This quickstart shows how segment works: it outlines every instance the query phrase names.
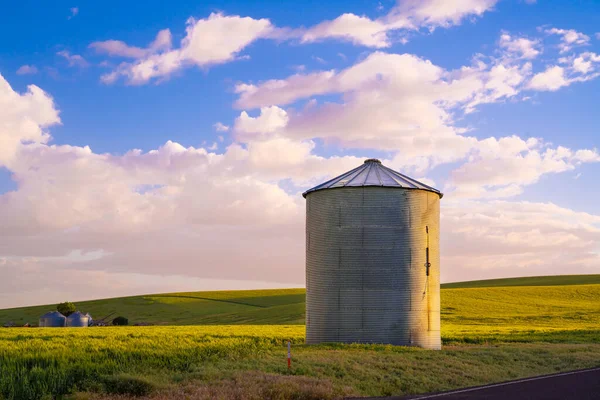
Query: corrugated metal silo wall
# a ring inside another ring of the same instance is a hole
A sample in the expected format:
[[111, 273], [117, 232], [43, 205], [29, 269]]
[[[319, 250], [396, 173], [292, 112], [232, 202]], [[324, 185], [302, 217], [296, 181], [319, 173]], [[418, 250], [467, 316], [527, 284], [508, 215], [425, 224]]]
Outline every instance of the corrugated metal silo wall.
[[[320, 190], [307, 194], [306, 245], [306, 341], [310, 344], [326, 342], [353, 342], [419, 346], [430, 349], [440, 349], [440, 279], [439, 230], [439, 195], [428, 191], [371, 187]], [[429, 236], [429, 261], [431, 265], [429, 276], [426, 275], [426, 249]]]
[[89, 318], [85, 317], [81, 317], [79, 318], [70, 318], [72, 319], [67, 318], [66, 322], [66, 326], [69, 327], [88, 327], [89, 325]]
[[65, 317], [59, 318], [61, 317], [43, 317], [39, 319], [39, 327], [65, 327], [66, 325], [66, 319]]

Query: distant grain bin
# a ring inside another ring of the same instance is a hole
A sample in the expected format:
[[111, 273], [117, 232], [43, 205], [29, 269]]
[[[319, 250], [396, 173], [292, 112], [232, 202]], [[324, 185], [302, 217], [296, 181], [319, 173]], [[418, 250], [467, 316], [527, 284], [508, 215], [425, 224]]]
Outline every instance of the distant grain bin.
[[66, 322], [66, 326], [69, 327], [88, 327], [89, 325], [89, 317], [85, 315], [78, 311], [76, 311], [67, 317]]
[[39, 327], [65, 327], [66, 323], [66, 317], [58, 311], [54, 311], [46, 313], [39, 318]]
[[440, 265], [439, 242], [439, 203], [442, 193], [435, 189], [383, 166], [379, 160], [367, 159], [363, 165], [309, 190], [302, 195], [307, 199], [306, 232], [306, 340], [308, 344], [328, 342], [363, 343], [378, 343], [419, 346], [430, 349], [440, 349]]

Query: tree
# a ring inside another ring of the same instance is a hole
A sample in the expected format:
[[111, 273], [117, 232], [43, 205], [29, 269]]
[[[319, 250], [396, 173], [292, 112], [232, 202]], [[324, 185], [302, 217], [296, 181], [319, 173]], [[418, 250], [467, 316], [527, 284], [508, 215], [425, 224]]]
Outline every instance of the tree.
[[117, 316], [119, 317], [114, 318], [112, 322], [113, 325], [119, 326], [123, 326], [128, 325], [128, 320], [127, 318], [122, 316]]
[[76, 311], [76, 306], [74, 303], [70, 302], [64, 302], [57, 305], [57, 311], [67, 317], [72, 314]]

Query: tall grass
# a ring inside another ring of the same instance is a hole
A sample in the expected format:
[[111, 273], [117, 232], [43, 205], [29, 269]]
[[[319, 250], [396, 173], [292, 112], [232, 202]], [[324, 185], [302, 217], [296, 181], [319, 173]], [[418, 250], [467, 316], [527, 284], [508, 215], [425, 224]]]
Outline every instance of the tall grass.
[[[383, 395], [415, 393], [419, 391], [438, 390], [600, 364], [600, 285], [524, 287], [502, 287], [442, 290], [442, 338], [445, 348], [441, 353], [377, 345], [346, 345], [304, 346], [304, 325], [230, 325], [78, 328], [0, 329], [0, 399], [39, 399], [49, 395], [55, 398], [80, 391], [137, 395], [166, 390], [166, 398], [195, 397], [235, 397], [244, 391], [255, 393], [250, 398], [285, 398], [288, 384], [302, 391], [302, 398], [332, 398], [343, 395]], [[157, 318], [166, 318], [169, 310], [180, 318], [190, 315], [207, 323], [226, 321], [242, 324], [259, 321], [267, 324], [303, 317], [302, 291], [282, 291], [192, 293], [176, 296], [154, 296], [149, 304], [150, 297], [131, 299], [130, 310], [138, 310], [138, 315], [147, 315], [157, 309]], [[285, 344], [289, 339], [294, 345], [294, 368], [288, 372], [285, 361]], [[254, 375], [260, 384], [246, 385], [243, 380]]]
[[62, 395], [78, 390], [86, 390], [90, 384], [109, 383], [108, 377], [120, 373], [150, 373], [154, 371], [191, 372], [201, 364], [218, 360], [234, 360], [260, 354], [274, 347], [281, 347], [289, 340], [296, 344], [304, 341], [304, 327], [289, 327], [247, 326], [243, 327], [215, 326], [211, 327], [123, 327], [79, 329], [75, 328], [55, 329], [50, 328], [30, 329], [13, 329], [0, 331], [0, 393], [4, 399], [41, 399], [45, 394]]

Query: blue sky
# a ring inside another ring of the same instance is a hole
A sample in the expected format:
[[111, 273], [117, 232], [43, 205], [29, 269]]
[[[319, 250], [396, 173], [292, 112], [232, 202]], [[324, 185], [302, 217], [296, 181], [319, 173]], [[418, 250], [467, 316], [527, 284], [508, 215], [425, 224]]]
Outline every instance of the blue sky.
[[[465, 0], [461, 1], [362, 1], [294, 3], [265, 1], [177, 2], [148, 1], [144, 3], [102, 2], [14, 3], [0, 18], [0, 75], [7, 83], [6, 96], [24, 104], [17, 111], [0, 114], [0, 133], [18, 139], [0, 153], [0, 216], [28, 215], [8, 223], [6, 246], [0, 246], [1, 275], [17, 274], [22, 285], [34, 287], [37, 277], [54, 272], [76, 271], [81, 277], [101, 276], [107, 286], [120, 279], [135, 279], [139, 284], [117, 292], [177, 289], [186, 281], [194, 288], [218, 279], [221, 286], [303, 285], [302, 262], [291, 263], [284, 272], [274, 274], [275, 265], [260, 269], [261, 250], [239, 248], [239, 258], [255, 260], [242, 272], [233, 267], [237, 257], [223, 257], [190, 244], [215, 229], [225, 236], [249, 228], [211, 210], [214, 204], [257, 215], [253, 235], [259, 238], [272, 228], [282, 239], [274, 259], [285, 260], [286, 253], [302, 258], [301, 247], [291, 243], [300, 236], [303, 204], [297, 195], [311, 185], [353, 167], [359, 160], [377, 155], [392, 167], [434, 184], [446, 192], [445, 224], [467, 221], [441, 238], [447, 250], [445, 281], [472, 278], [562, 273], [563, 254], [550, 253], [540, 244], [519, 248], [532, 235], [545, 234], [566, 250], [584, 254], [568, 268], [583, 273], [600, 272], [597, 244], [600, 208], [596, 183], [600, 174], [598, 144], [600, 72], [600, 4], [594, 2]], [[173, 232], [191, 243], [173, 247], [171, 257], [182, 265], [167, 276], [159, 267], [145, 268], [144, 250], [166, 240], [152, 229]], [[265, 216], [239, 190], [221, 190], [220, 181], [267, 193]], [[451, 250], [471, 240], [481, 240], [489, 251], [460, 254]], [[219, 273], [191, 262], [191, 258], [229, 266]], [[153, 76], [133, 78], [135, 67], [153, 64]], [[60, 291], [51, 285], [38, 301], [53, 300]], [[170, 30], [164, 45], [151, 45], [161, 30]], [[39, 126], [39, 133], [20, 132], [23, 121]], [[98, 255], [84, 261], [68, 259], [73, 252]], [[533, 209], [540, 227], [522, 225]], [[186, 26], [201, 33], [186, 45]], [[26, 96], [30, 84], [39, 87], [45, 95]], [[128, 251], [109, 239], [138, 243]], [[220, 132], [213, 126], [218, 122], [229, 128]], [[191, 204], [186, 196], [197, 196], [199, 204]], [[42, 103], [48, 107], [44, 113], [34, 111]], [[283, 88], [267, 84], [276, 79]], [[39, 96], [31, 108], [27, 102]]]

